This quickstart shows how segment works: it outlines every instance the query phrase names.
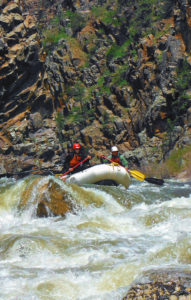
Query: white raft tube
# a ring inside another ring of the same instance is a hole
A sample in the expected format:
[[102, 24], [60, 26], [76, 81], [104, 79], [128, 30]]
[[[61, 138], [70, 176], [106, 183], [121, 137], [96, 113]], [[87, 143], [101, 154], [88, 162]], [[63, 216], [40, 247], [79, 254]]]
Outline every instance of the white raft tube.
[[129, 174], [124, 167], [120, 166], [115, 166], [111, 164], [99, 164], [101, 165], [96, 165], [89, 168], [83, 171], [74, 174], [70, 176], [62, 176], [61, 179], [66, 182], [70, 183], [81, 184], [93, 184], [99, 182], [97, 181], [106, 180], [112, 180], [119, 184], [123, 185], [124, 187], [128, 188], [130, 184], [130, 176]]

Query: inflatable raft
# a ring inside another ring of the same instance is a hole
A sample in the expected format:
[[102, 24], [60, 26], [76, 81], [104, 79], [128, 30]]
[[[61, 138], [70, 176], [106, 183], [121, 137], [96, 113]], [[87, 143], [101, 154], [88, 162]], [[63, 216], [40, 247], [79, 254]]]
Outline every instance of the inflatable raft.
[[65, 176], [63, 175], [59, 177], [64, 181], [69, 183], [82, 184], [95, 184], [100, 181], [107, 180], [111, 180], [115, 182], [116, 184], [120, 185], [120, 184], [127, 188], [129, 187], [130, 183], [130, 176], [129, 174], [124, 167], [118, 166], [120, 165], [115, 166], [111, 164], [99, 164], [101, 165], [96, 165], [89, 168], [83, 171], [73, 174], [69, 176], [67, 175]]

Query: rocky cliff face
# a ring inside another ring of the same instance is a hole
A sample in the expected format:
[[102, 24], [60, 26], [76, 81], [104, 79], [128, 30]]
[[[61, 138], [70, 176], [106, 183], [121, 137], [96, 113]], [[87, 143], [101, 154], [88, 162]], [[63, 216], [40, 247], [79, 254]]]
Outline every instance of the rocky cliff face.
[[[62, 148], [68, 140], [78, 140], [95, 154], [100, 151], [107, 152], [112, 144], [117, 144], [131, 162], [141, 165], [154, 161], [160, 162], [172, 148], [188, 144], [191, 140], [191, 127], [190, 88], [191, 58], [189, 54], [191, 45], [190, 33], [191, 5], [188, 1], [173, 1], [173, 5], [167, 6], [165, 16], [152, 26], [149, 19], [144, 17], [151, 11], [150, 6], [121, 1], [117, 4], [109, 1], [49, 1], [7, 1], [1, 1], [0, 10], [0, 79], [1, 83], [0, 94], [0, 173], [16, 173], [28, 171], [34, 166], [53, 169], [59, 172], [61, 168], [61, 160]], [[54, 16], [58, 19], [56, 25], [49, 20]], [[58, 36], [61, 31], [62, 36], [57, 43], [54, 38]], [[156, 15], [160, 7], [153, 7]], [[133, 33], [133, 27], [137, 28], [137, 32]], [[46, 31], [42, 30], [46, 23]], [[105, 18], [106, 11], [110, 14]], [[43, 47], [41, 41], [46, 41]], [[96, 11], [96, 5], [100, 10]]]
[[[43, 51], [35, 23], [35, 18], [29, 15], [23, 16], [21, 8], [17, 2], [9, 1], [5, 1], [0, 6], [1, 15], [0, 16], [0, 30], [1, 34], [0, 45], [0, 136], [0, 155], [1, 161], [0, 165], [1, 173], [16, 173], [22, 170], [28, 169], [40, 162], [41, 158], [47, 153], [49, 157], [55, 152], [51, 149], [56, 147], [53, 142], [53, 146], [49, 151], [49, 144], [55, 140], [55, 124], [51, 125], [51, 120], [47, 119], [52, 117], [53, 107], [53, 98], [50, 92], [46, 87], [46, 73], [44, 69], [44, 60]], [[49, 134], [45, 133], [48, 129]], [[53, 140], [50, 138], [52, 134]]]

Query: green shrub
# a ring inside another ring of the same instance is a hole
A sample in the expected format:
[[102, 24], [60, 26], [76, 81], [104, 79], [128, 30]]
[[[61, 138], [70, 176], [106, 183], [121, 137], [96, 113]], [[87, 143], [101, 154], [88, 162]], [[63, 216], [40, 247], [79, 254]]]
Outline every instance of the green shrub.
[[66, 88], [66, 92], [69, 97], [74, 97], [76, 100], [82, 98], [84, 95], [85, 89], [81, 82], [78, 81], [74, 86], [69, 86]]
[[191, 68], [186, 59], [185, 59], [181, 65], [177, 68], [177, 73], [176, 88], [181, 92], [185, 91], [186, 89], [190, 88], [191, 82]]
[[97, 18], [95, 19], [100, 19], [105, 25], [109, 25], [111, 24], [116, 26], [120, 26], [124, 20], [124, 17], [120, 18], [117, 17], [118, 10], [120, 9], [120, 6], [117, 5], [117, 1], [114, 5], [113, 1], [111, 5], [112, 9], [108, 9], [108, 8], [106, 5], [93, 7], [91, 10], [93, 17]]
[[70, 20], [70, 25], [72, 29], [72, 30], [74, 33], [75, 34], [81, 30], [85, 25], [86, 24], [86, 20], [83, 15], [79, 14], [80, 13], [70, 11], [66, 11], [65, 13], [66, 15]]
[[68, 86], [66, 89], [66, 93], [69, 98], [72, 97], [76, 102], [69, 113], [66, 118], [68, 124], [80, 124], [84, 125], [87, 121], [91, 121], [95, 119], [95, 109], [90, 106], [92, 105], [89, 105], [90, 99], [90, 97], [86, 96], [85, 93], [86, 91], [84, 86], [82, 82], [78, 80], [74, 86]]
[[174, 114], [175, 116], [176, 114], [176, 119], [177, 119], [183, 115], [186, 112], [190, 105], [191, 97], [190, 93], [189, 92], [191, 84], [191, 68], [187, 61], [185, 59], [184, 61], [177, 69], [177, 79], [175, 85], [177, 95], [173, 102], [172, 101], [172, 106]]
[[115, 58], [119, 58], [122, 57], [127, 54], [129, 45], [130, 45], [130, 40], [125, 41], [121, 46], [120, 46], [116, 44], [114, 44], [110, 47], [106, 53], [106, 57], [108, 62]]
[[63, 113], [59, 112], [57, 112], [56, 117], [56, 123], [58, 130], [58, 137], [61, 144], [63, 141], [62, 130], [64, 129], [65, 123], [65, 119], [63, 115]]
[[191, 150], [191, 146], [187, 146], [185, 147], [177, 150], [173, 150], [170, 155], [168, 159], [166, 160], [166, 164], [169, 170], [169, 173], [172, 175], [176, 175], [182, 171], [188, 169], [190, 169], [191, 161], [191, 154], [190, 156]]
[[43, 32], [44, 39], [43, 37], [42, 42], [42, 43], [45, 48], [46, 48], [47, 45], [50, 44], [54, 45], [58, 43], [59, 40], [63, 38], [67, 38], [69, 36], [65, 33], [64, 29], [60, 31], [59, 32], [54, 30], [48, 30]]
[[103, 131], [106, 136], [111, 137], [112, 137], [115, 131], [115, 129], [113, 123], [115, 119], [115, 117], [114, 116], [110, 116], [110, 114], [106, 111], [105, 111], [102, 116], [101, 118], [102, 128]]
[[118, 86], [118, 87], [122, 87], [127, 85], [127, 82], [125, 78], [125, 74], [127, 70], [128, 66], [129, 65], [125, 65], [123, 66], [119, 66], [116, 72], [112, 74], [112, 84]]

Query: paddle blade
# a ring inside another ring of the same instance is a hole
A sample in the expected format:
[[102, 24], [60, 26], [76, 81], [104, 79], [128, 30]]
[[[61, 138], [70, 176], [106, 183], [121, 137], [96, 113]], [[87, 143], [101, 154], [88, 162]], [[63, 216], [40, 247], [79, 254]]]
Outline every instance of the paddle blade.
[[133, 177], [137, 179], [138, 180], [143, 181], [145, 179], [145, 175], [140, 172], [136, 170], [128, 170], [128, 171], [131, 175]]
[[61, 180], [65, 182], [68, 177], [68, 175], [61, 174], [57, 174], [57, 175]]
[[164, 184], [164, 180], [163, 179], [151, 178], [145, 178], [145, 182], [146, 181], [153, 184], [159, 185], [163, 185]]

